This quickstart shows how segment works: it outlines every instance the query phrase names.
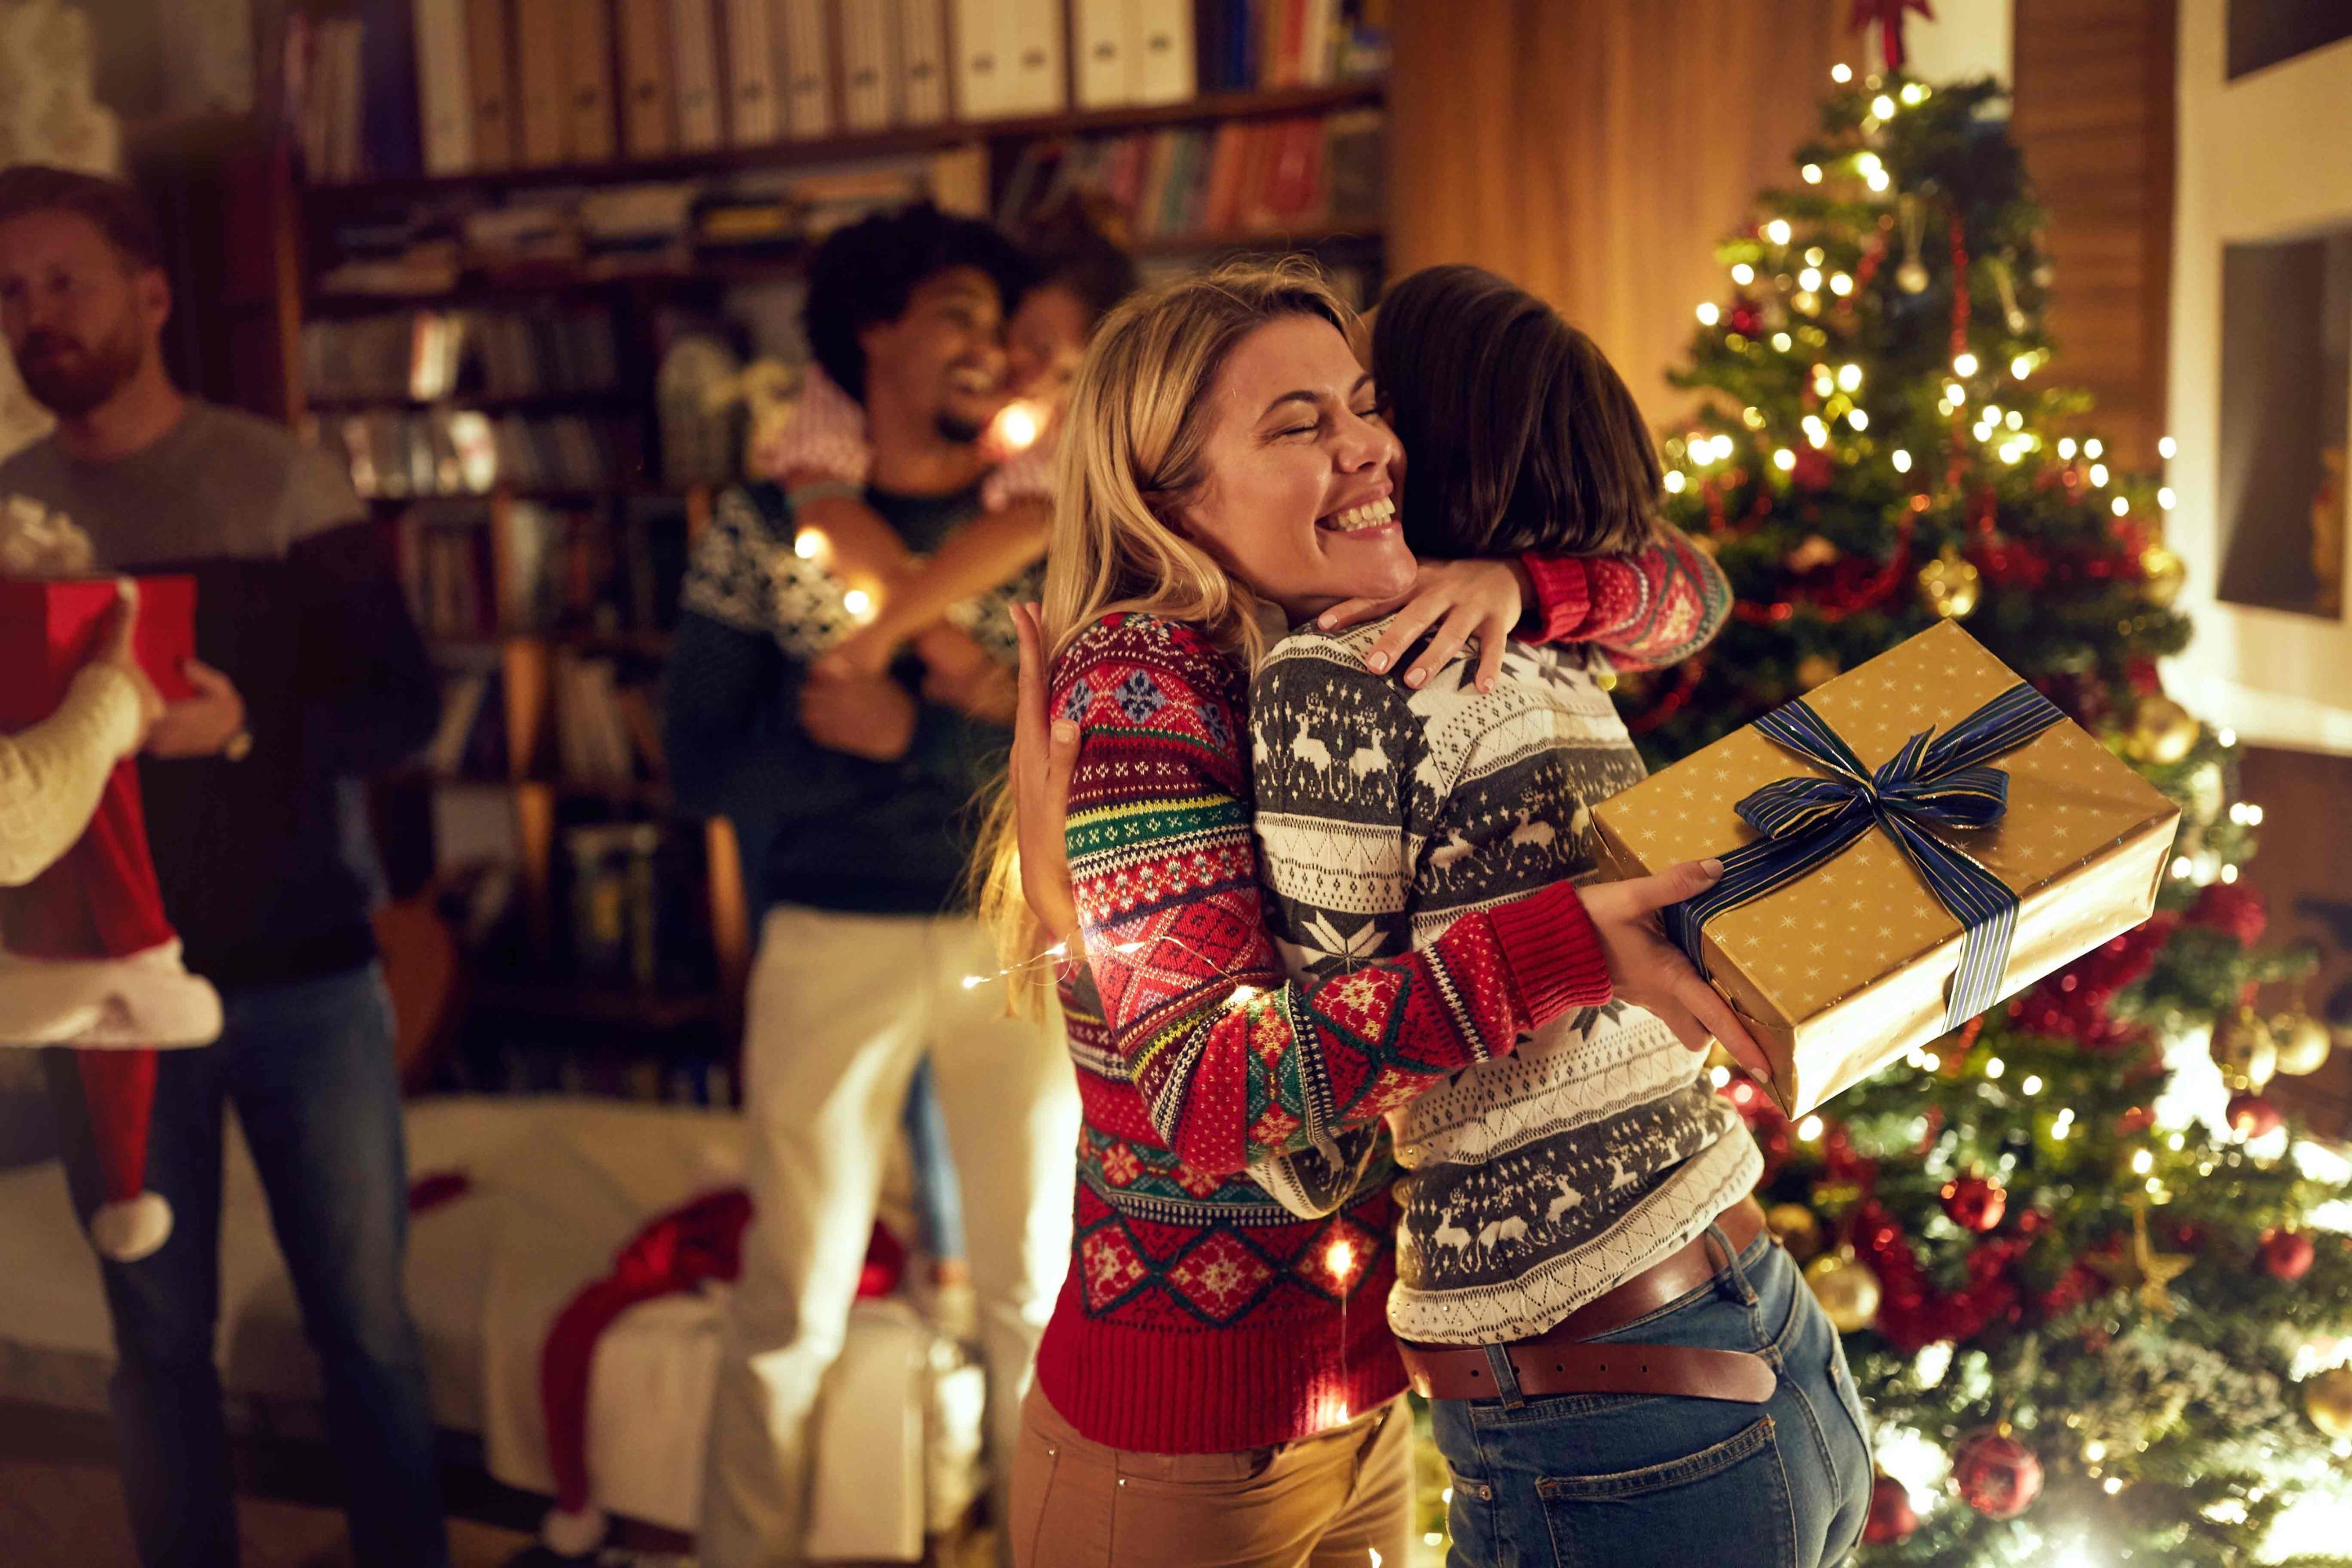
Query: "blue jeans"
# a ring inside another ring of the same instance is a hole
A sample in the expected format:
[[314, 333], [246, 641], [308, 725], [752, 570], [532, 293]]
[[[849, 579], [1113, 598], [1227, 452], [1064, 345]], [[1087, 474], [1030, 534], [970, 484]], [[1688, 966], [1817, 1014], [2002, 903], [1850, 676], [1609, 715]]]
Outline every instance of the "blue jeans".
[[1837, 1335], [1784, 1249], [1762, 1236], [1708, 1284], [1594, 1342], [1680, 1345], [1760, 1353], [1780, 1374], [1776, 1393], [1764, 1405], [1682, 1396], [1584, 1394], [1511, 1399], [1472, 1401], [1434, 1402], [1434, 1437], [1452, 1471], [1450, 1568], [1636, 1568], [1644, 1565], [1714, 1564], [1717, 1568], [1822, 1568], [1841, 1563], [1861, 1540], [1874, 1476], [1864, 1416]]
[[[141, 1261], [102, 1266], [119, 1357], [110, 1395], [134, 1536], [146, 1568], [222, 1568], [237, 1559], [228, 1447], [215, 1356], [224, 1103], [236, 1110], [322, 1374], [329, 1436], [340, 1463], [355, 1559], [366, 1568], [440, 1568], [448, 1562], [422, 1352], [403, 1296], [406, 1177], [392, 1015], [379, 970], [372, 964], [340, 973], [227, 995], [223, 1036], [211, 1047], [161, 1054], [146, 1182], [173, 1205], [174, 1227], [163, 1247]], [[67, 1052], [47, 1052], [73, 1199], [85, 1222], [104, 1196], [76, 1070]]]
[[908, 1141], [913, 1183], [913, 1197], [921, 1246], [934, 1262], [961, 1261], [967, 1256], [960, 1180], [949, 1144], [944, 1108], [940, 1100], [930, 1057], [927, 1054], [918, 1059], [902, 1111], [902, 1126]]

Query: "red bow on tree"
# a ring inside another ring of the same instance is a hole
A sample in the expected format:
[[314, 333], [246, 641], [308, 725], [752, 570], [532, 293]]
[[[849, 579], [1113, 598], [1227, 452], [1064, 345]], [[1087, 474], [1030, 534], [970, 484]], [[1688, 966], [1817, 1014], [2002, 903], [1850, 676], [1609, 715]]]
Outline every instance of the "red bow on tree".
[[1908, 58], [1903, 37], [1906, 12], [1916, 11], [1927, 20], [1935, 20], [1929, 0], [1854, 0], [1851, 26], [1856, 31], [1865, 30], [1872, 22], [1879, 24], [1884, 58], [1888, 70], [1901, 71]]

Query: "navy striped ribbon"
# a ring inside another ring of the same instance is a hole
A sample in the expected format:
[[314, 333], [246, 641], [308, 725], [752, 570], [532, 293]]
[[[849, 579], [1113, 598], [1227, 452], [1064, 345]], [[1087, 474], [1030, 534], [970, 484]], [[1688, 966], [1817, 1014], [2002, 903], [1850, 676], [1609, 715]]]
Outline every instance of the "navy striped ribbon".
[[2007, 773], [1986, 763], [2032, 739], [2064, 717], [2042, 694], [2020, 682], [1934, 739], [1932, 729], [1915, 734], [1873, 773], [1833, 731], [1801, 698], [1758, 720], [1755, 728], [1777, 744], [1829, 772], [1832, 777], [1794, 776], [1764, 785], [1738, 802], [1735, 810], [1761, 837], [1720, 855], [1725, 873], [1708, 892], [1664, 910], [1666, 932], [1706, 974], [1700, 933], [1708, 919], [1762, 897], [1828, 861], [1874, 827], [1885, 832], [1965, 931], [1962, 960], [1948, 1000], [1947, 1027], [1955, 1029], [1994, 1002], [2013, 940], [2018, 902], [2015, 893], [1979, 862], [1932, 832], [1979, 829], [1996, 824], [2006, 811]]

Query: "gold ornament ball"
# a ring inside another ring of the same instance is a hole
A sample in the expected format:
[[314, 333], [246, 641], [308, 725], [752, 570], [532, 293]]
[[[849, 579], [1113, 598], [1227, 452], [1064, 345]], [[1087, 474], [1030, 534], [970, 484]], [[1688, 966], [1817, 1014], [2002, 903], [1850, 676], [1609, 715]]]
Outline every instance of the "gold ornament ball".
[[1897, 285], [1904, 292], [1915, 295], [1925, 292], [1930, 284], [1930, 277], [1925, 266], [1916, 259], [1907, 259], [1897, 266], [1895, 273]]
[[2225, 1016], [2215, 1024], [2210, 1050], [2213, 1059], [2221, 1069], [2226, 1082], [2234, 1089], [2260, 1092], [2269, 1082], [2279, 1066], [2279, 1055], [2271, 1026], [2249, 1007], [2241, 1007], [2235, 1014]]
[[1880, 1304], [1881, 1288], [1874, 1272], [1850, 1254], [1838, 1253], [1818, 1257], [1803, 1271], [1809, 1286], [1835, 1328], [1842, 1333], [1856, 1331], [1872, 1326]]
[[2180, 762], [2193, 750], [2201, 730], [2198, 720], [2179, 703], [2158, 692], [2141, 696], [2134, 710], [2131, 726], [2126, 737], [2126, 752], [2137, 761], [2167, 767]]
[[2336, 1368], [2306, 1380], [2303, 1385], [2305, 1411], [2315, 1426], [2329, 1438], [2339, 1440], [2352, 1436], [2352, 1366]]
[[1795, 668], [1796, 679], [1801, 689], [1809, 691], [1840, 674], [1840, 664], [1834, 657], [1824, 654], [1811, 654], [1801, 658]]
[[2271, 1021], [2270, 1031], [2275, 1048], [2275, 1071], [2290, 1077], [2306, 1076], [2316, 1071], [2327, 1059], [2333, 1044], [2329, 1029], [2318, 1019], [2305, 1013], [2293, 1012], [2281, 1014]]
[[1814, 1258], [1821, 1250], [1822, 1243], [1822, 1226], [1811, 1208], [1801, 1203], [1783, 1203], [1772, 1206], [1766, 1214], [1767, 1227], [1794, 1258], [1801, 1263]]
[[2185, 583], [2186, 568], [2182, 557], [2164, 544], [2157, 543], [2147, 547], [2140, 560], [2144, 577], [2143, 590], [2147, 599], [2158, 607], [2168, 607], [2174, 603]]
[[1918, 569], [1917, 582], [1922, 602], [1938, 616], [1948, 620], [1966, 619], [1977, 606], [1981, 592], [1981, 575], [1978, 567], [1948, 545], [1938, 557]]

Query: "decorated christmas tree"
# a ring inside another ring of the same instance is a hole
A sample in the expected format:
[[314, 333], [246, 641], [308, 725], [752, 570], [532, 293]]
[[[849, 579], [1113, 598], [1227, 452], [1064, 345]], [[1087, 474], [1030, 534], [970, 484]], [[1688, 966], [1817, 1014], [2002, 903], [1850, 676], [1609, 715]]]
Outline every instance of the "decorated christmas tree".
[[2341, 1474], [2352, 1437], [2352, 1267], [2343, 1161], [2303, 1139], [2263, 1091], [2274, 1073], [2310, 1073], [2332, 1047], [2294, 984], [2309, 958], [2263, 947], [2263, 908], [2241, 878], [2262, 813], [2235, 795], [2235, 739], [2165, 696], [2157, 661], [2186, 643], [2179, 559], [2161, 541], [2169, 491], [2111, 465], [2084, 398], [2055, 388], [2040, 217], [1992, 83], [1939, 87], [1840, 69], [1819, 138], [1798, 151], [1798, 184], [1763, 195], [1755, 225], [1721, 247], [1727, 276], [1677, 376], [1703, 410], [1665, 443], [1672, 517], [1719, 561], [1738, 594], [1735, 617], [1704, 657], [1620, 692], [1654, 764], [1672, 760], [1948, 616], [2179, 802], [2184, 822], [2154, 918], [1792, 1126], [1726, 1067], [1716, 1074], [1766, 1146], [1772, 1222], [1838, 1322], [1876, 1421], [1881, 1475], [1864, 1562], [1889, 1564], [2187, 1564], [2351, 1559], [2352, 1499]]

